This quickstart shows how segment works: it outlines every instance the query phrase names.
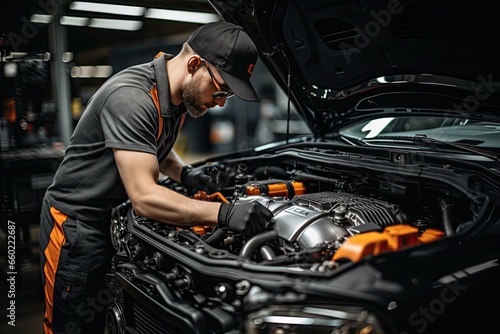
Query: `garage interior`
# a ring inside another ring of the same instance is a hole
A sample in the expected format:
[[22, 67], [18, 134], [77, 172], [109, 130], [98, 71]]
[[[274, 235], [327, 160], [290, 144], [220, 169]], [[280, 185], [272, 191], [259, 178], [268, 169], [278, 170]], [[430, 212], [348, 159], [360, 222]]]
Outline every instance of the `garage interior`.
[[[43, 1], [27, 0], [2, 11], [0, 22], [0, 71], [1, 169], [2, 203], [1, 256], [3, 296], [9, 288], [6, 283], [10, 273], [15, 272], [16, 312], [15, 327], [8, 325], [6, 320], [0, 323], [0, 333], [34, 333], [42, 331], [43, 299], [38, 259], [38, 216], [43, 194], [63, 156], [64, 149], [88, 99], [109, 76], [129, 66], [151, 60], [159, 50], [174, 54], [180, 50], [181, 43], [201, 24], [219, 20], [218, 16], [208, 2], [203, 0], [150, 0], [146, 1], [110, 0], [96, 2], [51, 0]], [[226, 109], [215, 111], [211, 117], [212, 127], [206, 128], [207, 119], [191, 122], [179, 139], [176, 149], [189, 162], [211, 154], [256, 146], [252, 136], [259, 111], [258, 106], [233, 99]], [[16, 268], [9, 270], [7, 260], [7, 224], [16, 224]], [[256, 85], [266, 94], [275, 88], [266, 85], [267, 75], [260, 65], [261, 72], [256, 75]], [[244, 116], [232, 117], [234, 109], [244, 112]], [[104, 28], [99, 24], [112, 23], [113, 28]], [[205, 136], [200, 140], [193, 138], [194, 134]], [[117, 23], [126, 23], [123, 27], [118, 28]]]

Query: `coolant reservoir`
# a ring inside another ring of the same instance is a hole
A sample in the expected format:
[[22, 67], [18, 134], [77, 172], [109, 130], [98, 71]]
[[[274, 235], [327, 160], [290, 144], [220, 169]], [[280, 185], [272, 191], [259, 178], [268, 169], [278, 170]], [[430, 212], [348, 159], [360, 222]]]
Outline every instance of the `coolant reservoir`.
[[386, 227], [382, 232], [373, 231], [359, 234], [348, 238], [339, 248], [333, 256], [332, 260], [337, 261], [343, 259], [347, 259], [351, 261], [356, 262], [369, 255], [377, 255], [384, 252], [395, 251], [412, 246], [434, 241], [440, 239], [444, 236], [444, 232], [431, 228], [426, 229], [419, 237], [419, 228], [408, 225], [394, 225]]

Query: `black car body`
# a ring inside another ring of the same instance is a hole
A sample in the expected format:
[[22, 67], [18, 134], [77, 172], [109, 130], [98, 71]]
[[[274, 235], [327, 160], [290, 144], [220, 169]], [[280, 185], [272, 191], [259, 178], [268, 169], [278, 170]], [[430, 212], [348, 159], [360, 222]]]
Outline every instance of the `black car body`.
[[249, 239], [217, 227], [182, 228], [136, 216], [128, 202], [116, 208], [111, 227], [114, 245], [118, 250], [108, 284], [115, 294], [107, 313], [107, 330], [112, 333], [441, 333], [497, 331], [500, 306], [500, 131], [499, 20], [492, 4], [486, 1], [433, 1], [231, 0], [209, 1], [224, 20], [241, 24], [256, 43], [263, 61], [311, 131], [311, 135], [200, 161], [216, 166], [215, 188], [194, 194], [167, 178], [161, 184], [183, 194], [201, 200], [234, 202], [259, 201], [273, 211], [274, 217], [264, 232]]

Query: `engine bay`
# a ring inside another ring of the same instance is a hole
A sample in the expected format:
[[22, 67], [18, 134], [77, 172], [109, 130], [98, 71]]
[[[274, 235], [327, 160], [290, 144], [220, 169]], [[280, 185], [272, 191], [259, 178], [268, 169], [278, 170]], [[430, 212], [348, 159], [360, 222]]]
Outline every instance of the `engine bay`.
[[[474, 163], [475, 169], [465, 163], [460, 166], [446, 157], [422, 156], [382, 150], [368, 154], [332, 150], [330, 146], [317, 143], [252, 154], [227, 155], [198, 163], [213, 165], [212, 185], [192, 192], [166, 176], [159, 181], [161, 185], [195, 200], [223, 202], [233, 205], [257, 201], [274, 213], [263, 232], [249, 237], [221, 226], [201, 226], [183, 227], [138, 216], [128, 201], [115, 208], [111, 220], [111, 240], [117, 251], [107, 285], [115, 294], [107, 313], [111, 333], [122, 333], [131, 327], [142, 333], [331, 333], [334, 326], [342, 327], [342, 333], [386, 333], [382, 328], [386, 310], [404, 323], [416, 306], [391, 308], [399, 300], [435, 300], [437, 294], [448, 289], [442, 282], [463, 265], [463, 260], [441, 262], [427, 271], [426, 267], [447, 244], [459, 244], [468, 233], [482, 225], [492, 213], [494, 194], [498, 192], [486, 169]], [[415, 267], [426, 271], [425, 285], [414, 274]], [[422, 287], [445, 287], [420, 293]], [[477, 245], [466, 252], [475, 252]]]
[[[352, 157], [337, 153], [333, 159], [330, 152], [315, 151], [313, 159], [310, 151], [291, 149], [271, 156], [229, 158], [211, 163], [215, 168], [212, 187], [192, 194], [168, 177], [161, 181], [162, 185], [197, 200], [227, 202], [235, 205], [250, 201], [258, 201], [272, 211], [274, 216], [262, 233], [249, 238], [223, 228], [202, 226], [182, 228], [136, 216], [133, 212], [115, 214], [111, 228], [115, 248], [125, 250], [130, 258], [152, 258], [152, 252], [146, 249], [137, 251], [137, 245], [127, 241], [125, 224], [130, 220], [155, 234], [166, 238], [202, 256], [251, 262], [264, 267], [281, 266], [311, 271], [331, 271], [348, 262], [356, 262], [367, 256], [372, 256], [434, 241], [453, 235], [476, 220], [485, 200], [477, 188], [476, 176], [472, 173], [435, 167], [430, 174], [417, 164], [393, 166], [388, 162], [379, 161], [375, 168], [366, 166], [363, 161], [352, 163]], [[484, 188], [488, 183], [482, 182]]]

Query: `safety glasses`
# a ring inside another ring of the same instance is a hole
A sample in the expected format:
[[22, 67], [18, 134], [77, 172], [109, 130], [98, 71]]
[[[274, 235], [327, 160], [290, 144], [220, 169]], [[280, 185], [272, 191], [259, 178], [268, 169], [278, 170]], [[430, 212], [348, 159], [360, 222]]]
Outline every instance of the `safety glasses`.
[[221, 86], [217, 81], [214, 76], [207, 62], [203, 59], [201, 59], [205, 64], [206, 66], [210, 76], [217, 90], [216, 92], [211, 95], [215, 99], [225, 98], [223, 97], [229, 98], [235, 95], [235, 93], [230, 90], [228, 89], [230, 88], [221, 88]]

